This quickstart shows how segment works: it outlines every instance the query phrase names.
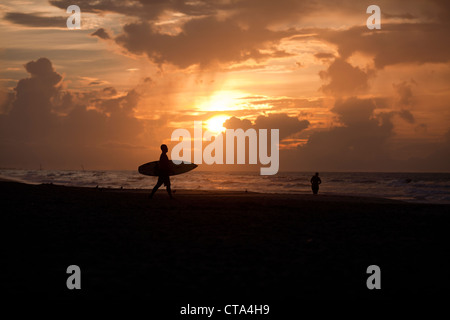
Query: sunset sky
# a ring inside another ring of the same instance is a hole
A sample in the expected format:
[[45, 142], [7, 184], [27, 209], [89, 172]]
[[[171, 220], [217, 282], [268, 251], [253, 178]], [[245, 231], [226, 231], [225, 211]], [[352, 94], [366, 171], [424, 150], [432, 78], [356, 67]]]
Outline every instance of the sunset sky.
[[[159, 158], [161, 142], [174, 146], [170, 140], [172, 131], [178, 128], [192, 129], [194, 121], [205, 121], [205, 128], [265, 128], [280, 129], [280, 171], [450, 171], [450, 2], [442, 0], [379, 1], [227, 0], [172, 0], [25, 1], [4, 1], [0, 6], [0, 168], [79, 169], [82, 164], [86, 169], [136, 169], [138, 165]], [[381, 9], [381, 30], [368, 30], [366, 7], [376, 3]], [[81, 30], [69, 30], [66, 25], [68, 5], [78, 5], [81, 9]]]

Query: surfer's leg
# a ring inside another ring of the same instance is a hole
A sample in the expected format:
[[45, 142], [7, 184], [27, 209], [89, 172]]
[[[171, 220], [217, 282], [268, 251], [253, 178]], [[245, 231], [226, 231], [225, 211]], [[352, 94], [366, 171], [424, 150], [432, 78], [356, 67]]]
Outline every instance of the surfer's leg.
[[172, 197], [171, 186], [170, 179], [171, 178], [167, 177], [165, 183], [167, 192], [168, 192], [170, 199], [174, 198]]
[[170, 199], [172, 199], [173, 198], [170, 185], [169, 184], [166, 188], [167, 191], [169, 195]]
[[149, 196], [150, 200], [152, 198], [154, 194], [163, 183], [162, 180], [161, 182], [159, 178], [158, 181], [156, 185], [154, 187], [150, 195]]

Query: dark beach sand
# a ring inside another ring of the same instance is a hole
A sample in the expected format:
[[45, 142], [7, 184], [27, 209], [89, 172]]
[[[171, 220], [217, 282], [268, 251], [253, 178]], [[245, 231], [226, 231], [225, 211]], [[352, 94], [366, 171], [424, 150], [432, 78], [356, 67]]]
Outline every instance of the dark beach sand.
[[[146, 199], [147, 191], [77, 188], [48, 185], [30, 185], [2, 181], [1, 186], [1, 217], [4, 239], [2, 253], [3, 292], [13, 298], [130, 298], [195, 300], [200, 299], [224, 299], [233, 303], [239, 299], [257, 299], [352, 298], [386, 298], [390, 299], [440, 297], [449, 289], [449, 266], [446, 262], [449, 252], [448, 238], [450, 211], [448, 205], [413, 204], [384, 199], [317, 195], [277, 195], [231, 192], [177, 191], [175, 200], [169, 201], [164, 189], [157, 192], [153, 200]], [[66, 268], [73, 264], [81, 266], [81, 291], [66, 289]], [[368, 265], [378, 265], [381, 269], [381, 290], [368, 290], [366, 286]]]

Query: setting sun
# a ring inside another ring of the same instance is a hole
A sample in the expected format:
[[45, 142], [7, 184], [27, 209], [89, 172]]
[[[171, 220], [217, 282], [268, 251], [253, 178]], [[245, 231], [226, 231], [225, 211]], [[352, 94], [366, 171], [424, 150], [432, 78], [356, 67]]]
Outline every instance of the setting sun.
[[206, 128], [210, 131], [214, 133], [219, 133], [226, 130], [226, 129], [227, 128], [223, 127], [223, 123], [229, 118], [229, 116], [221, 115], [210, 118], [206, 122]]

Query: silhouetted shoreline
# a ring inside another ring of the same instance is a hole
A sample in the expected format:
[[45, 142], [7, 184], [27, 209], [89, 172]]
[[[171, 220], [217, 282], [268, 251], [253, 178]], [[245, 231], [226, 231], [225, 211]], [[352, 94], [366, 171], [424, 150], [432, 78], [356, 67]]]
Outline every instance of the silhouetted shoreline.
[[[2, 222], [9, 242], [5, 246], [3, 263], [6, 277], [3, 287], [11, 298], [138, 298], [161, 299], [270, 299], [326, 298], [337, 299], [426, 297], [442, 295], [450, 284], [446, 261], [448, 252], [449, 205], [415, 204], [385, 199], [344, 196], [269, 194], [258, 193], [178, 190], [173, 201], [161, 189], [151, 201], [147, 197], [149, 190], [128, 190], [67, 187], [51, 185], [26, 185], [21, 183], [1, 181], [2, 207]], [[66, 287], [66, 268], [71, 264], [79, 265], [82, 275], [81, 291], [69, 291]], [[366, 285], [368, 265], [377, 265], [381, 267], [382, 290], [368, 290]]]

